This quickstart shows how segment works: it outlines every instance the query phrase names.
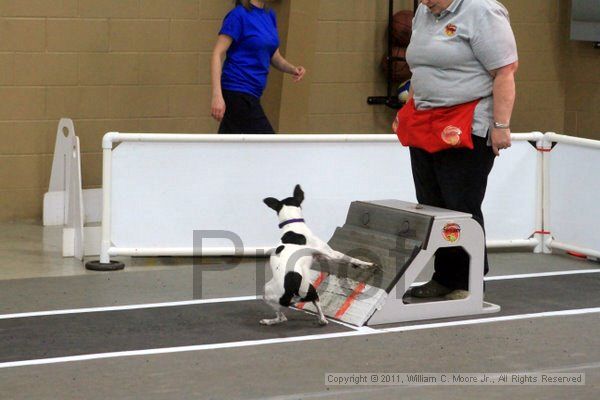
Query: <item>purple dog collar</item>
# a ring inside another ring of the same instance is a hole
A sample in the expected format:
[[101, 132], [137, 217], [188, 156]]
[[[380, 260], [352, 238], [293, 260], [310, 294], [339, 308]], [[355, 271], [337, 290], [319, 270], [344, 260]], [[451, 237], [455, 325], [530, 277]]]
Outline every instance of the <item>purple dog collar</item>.
[[305, 222], [305, 220], [303, 219], [291, 219], [286, 221], [285, 221], [279, 224], [279, 228], [283, 228], [284, 226], [292, 223], [301, 222]]

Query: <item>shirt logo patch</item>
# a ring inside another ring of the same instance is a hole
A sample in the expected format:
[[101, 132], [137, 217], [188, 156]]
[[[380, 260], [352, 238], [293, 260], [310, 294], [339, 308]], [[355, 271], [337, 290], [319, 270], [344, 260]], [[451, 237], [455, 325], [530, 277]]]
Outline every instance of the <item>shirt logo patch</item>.
[[460, 128], [450, 125], [449, 125], [442, 131], [441, 136], [442, 140], [446, 143], [452, 146], [454, 146], [458, 145], [461, 141], [461, 136], [462, 132]]
[[445, 34], [450, 37], [455, 35], [457, 29], [456, 25], [449, 23], [451, 24], [446, 25], [445, 30]]

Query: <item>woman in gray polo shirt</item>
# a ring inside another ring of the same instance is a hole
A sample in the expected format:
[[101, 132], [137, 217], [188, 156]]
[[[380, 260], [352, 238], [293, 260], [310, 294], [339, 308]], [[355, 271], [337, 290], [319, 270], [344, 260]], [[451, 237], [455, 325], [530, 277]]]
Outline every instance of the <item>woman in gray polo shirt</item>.
[[[411, 41], [405, 56], [413, 74], [410, 94], [416, 110], [425, 110], [458, 105], [479, 100], [473, 114], [472, 125], [473, 149], [461, 148], [430, 152], [414, 147], [410, 147], [412, 171], [419, 203], [471, 213], [483, 227], [484, 223], [481, 208], [486, 188], [488, 175], [500, 151], [510, 147], [510, 120], [515, 97], [514, 75], [518, 67], [516, 45], [506, 8], [495, 0], [422, 0], [415, 14]], [[437, 252], [435, 262], [435, 272], [430, 282], [411, 291], [411, 295], [417, 297], [430, 297], [445, 296], [450, 299], [464, 298], [468, 293], [468, 279], [469, 257], [462, 248], [447, 248]], [[486, 253], [485, 270], [487, 274], [488, 266]]]

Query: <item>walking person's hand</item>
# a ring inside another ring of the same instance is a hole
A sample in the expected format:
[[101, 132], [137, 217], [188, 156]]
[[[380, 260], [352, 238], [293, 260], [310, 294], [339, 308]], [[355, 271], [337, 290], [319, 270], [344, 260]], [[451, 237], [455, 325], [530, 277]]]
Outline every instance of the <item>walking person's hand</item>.
[[222, 96], [214, 96], [212, 100], [211, 111], [211, 116], [216, 120], [220, 122], [221, 122], [225, 113], [226, 107], [225, 102]]
[[293, 73], [293, 78], [294, 82], [298, 82], [301, 81], [306, 73], [306, 69], [305, 68], [301, 66], [297, 66], [296, 68], [295, 66], [295, 70]]

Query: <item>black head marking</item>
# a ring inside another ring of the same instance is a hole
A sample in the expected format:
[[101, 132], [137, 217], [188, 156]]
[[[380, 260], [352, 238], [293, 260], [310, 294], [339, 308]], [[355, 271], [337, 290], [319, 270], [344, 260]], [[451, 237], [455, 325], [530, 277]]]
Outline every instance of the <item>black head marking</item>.
[[287, 206], [300, 207], [300, 203], [298, 203], [296, 199], [292, 197], [288, 197], [288, 198], [282, 200], [281, 203], [283, 205]]
[[275, 254], [279, 254], [284, 250], [285, 246], [281, 245], [276, 248]]
[[293, 197], [289, 197], [282, 200], [277, 200], [276, 198], [270, 197], [263, 199], [263, 202], [269, 207], [274, 210], [278, 213], [280, 212], [283, 206], [289, 206], [300, 207], [304, 199], [304, 193], [301, 188], [300, 185], [296, 185], [294, 191]]
[[269, 197], [262, 200], [269, 208], [275, 210], [278, 214], [284, 204], [278, 200], [272, 197]]
[[282, 243], [287, 244], [306, 245], [307, 241], [305, 236], [301, 234], [296, 233], [292, 231], [288, 231], [282, 236], [281, 241]]

